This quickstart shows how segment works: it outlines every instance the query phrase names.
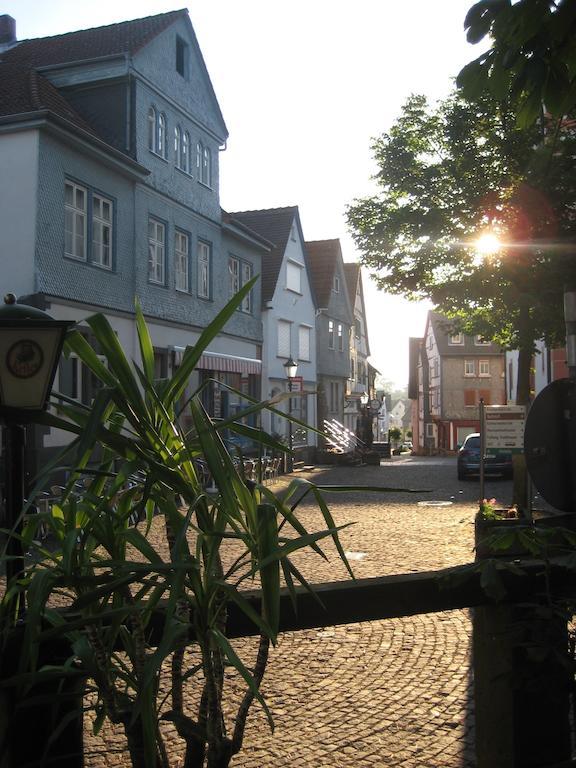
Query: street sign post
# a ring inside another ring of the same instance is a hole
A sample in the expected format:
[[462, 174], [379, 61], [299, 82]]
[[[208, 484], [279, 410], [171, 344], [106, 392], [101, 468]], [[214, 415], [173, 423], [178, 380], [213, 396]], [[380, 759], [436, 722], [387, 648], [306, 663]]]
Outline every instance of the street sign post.
[[522, 453], [524, 445], [524, 434], [526, 414], [525, 406], [509, 405], [484, 406], [484, 443], [486, 455], [494, 456], [501, 452], [516, 453]]

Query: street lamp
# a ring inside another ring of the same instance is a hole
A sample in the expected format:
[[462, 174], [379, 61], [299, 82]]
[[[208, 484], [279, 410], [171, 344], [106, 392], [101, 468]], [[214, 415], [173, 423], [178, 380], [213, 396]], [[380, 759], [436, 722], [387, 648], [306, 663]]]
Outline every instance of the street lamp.
[[[283, 364], [288, 382], [288, 390], [290, 394], [292, 392], [293, 380], [295, 378], [297, 371], [297, 364], [290, 355], [287, 361]], [[293, 470], [293, 442], [292, 423], [290, 418], [288, 418], [288, 428], [289, 448], [289, 452], [287, 464], [287, 470], [290, 474]], [[289, 397], [288, 404], [288, 415], [291, 416], [291, 397]]]
[[24, 474], [25, 424], [35, 421], [46, 408], [61, 353], [66, 331], [74, 323], [55, 320], [42, 310], [18, 303], [14, 294], [7, 294], [0, 309], [0, 420], [4, 426], [5, 438], [5, 468], [4, 522], [10, 532], [6, 548], [7, 558], [6, 573], [7, 581], [23, 572], [24, 564], [21, 542], [17, 536], [21, 530], [21, 516], [24, 505]]

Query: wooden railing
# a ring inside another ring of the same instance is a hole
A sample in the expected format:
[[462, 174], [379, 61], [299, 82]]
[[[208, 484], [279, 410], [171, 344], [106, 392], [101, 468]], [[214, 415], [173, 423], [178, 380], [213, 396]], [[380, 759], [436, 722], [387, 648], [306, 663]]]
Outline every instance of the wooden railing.
[[[505, 591], [505, 598], [498, 604], [487, 595], [482, 583], [482, 570], [475, 564], [422, 573], [396, 575], [314, 585], [315, 592], [322, 602], [323, 610], [315, 598], [305, 590], [299, 590], [296, 613], [286, 590], [281, 595], [280, 631], [294, 631], [458, 609], [482, 607], [484, 611], [511, 612], [510, 617], [522, 603], [522, 622], [527, 620], [526, 606], [535, 603], [544, 590], [552, 590], [557, 596], [574, 594], [576, 579], [572, 572], [558, 566], [550, 566], [546, 572], [543, 563], [532, 561], [510, 570], [505, 564], [498, 566], [498, 574]], [[507, 735], [514, 751], [507, 762], [493, 762], [490, 753], [479, 756], [478, 768], [528, 768], [569, 765], [569, 748], [566, 744], [568, 729], [568, 712], [566, 706], [559, 711], [567, 713], [563, 722], [558, 722], [558, 710], [551, 712], [547, 702], [550, 697], [565, 696], [565, 684], [557, 691], [554, 681], [550, 690], [540, 684], [541, 706], [532, 707], [532, 712], [511, 712], [508, 721], [493, 723], [489, 719], [483, 727], [512, 730]], [[49, 738], [51, 731], [42, 706], [35, 706], [33, 698], [20, 714], [14, 716], [5, 732], [12, 753], [7, 762], [0, 761], [1, 768], [23, 768], [42, 756], [44, 738]], [[56, 765], [60, 768], [79, 768], [83, 763], [77, 752], [82, 752], [82, 724], [71, 720], [59, 739], [48, 765]], [[228, 610], [227, 632], [229, 637], [245, 637], [257, 634], [258, 630], [242, 611], [231, 603]], [[160, 606], [153, 619], [151, 644], [159, 637], [164, 612]], [[5, 655], [2, 661], [2, 675], [7, 676], [18, 653], [18, 640], [16, 636], [13, 646], [14, 660]], [[482, 659], [474, 661], [476, 685], [486, 673]], [[243, 592], [244, 596], [258, 609], [260, 597], [258, 592]], [[67, 710], [70, 714], [80, 703], [71, 689]], [[63, 653], [63, 648], [44, 648], [44, 661], [49, 661], [51, 655]], [[530, 674], [548, 679], [546, 667], [541, 666]], [[32, 722], [37, 748], [31, 752], [30, 731]], [[496, 733], [477, 734], [477, 741], [487, 737], [497, 742]], [[53, 695], [58, 695], [58, 680]], [[489, 654], [499, 653], [492, 647]], [[43, 722], [47, 725], [42, 734]]]

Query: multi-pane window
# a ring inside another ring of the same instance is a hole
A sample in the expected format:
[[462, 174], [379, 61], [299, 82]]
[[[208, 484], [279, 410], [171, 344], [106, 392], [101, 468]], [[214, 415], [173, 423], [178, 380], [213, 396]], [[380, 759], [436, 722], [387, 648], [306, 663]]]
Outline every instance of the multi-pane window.
[[343, 330], [343, 328], [342, 323], [337, 325], [338, 347], [338, 349], [341, 353], [344, 349]]
[[148, 224], [148, 246], [149, 250], [148, 269], [148, 278], [151, 283], [164, 284], [165, 280], [165, 225], [157, 220], [150, 218]]
[[199, 140], [196, 147], [196, 155], [197, 177], [204, 185], [211, 186], [212, 180], [212, 161], [210, 149], [202, 144]]
[[330, 349], [334, 349], [334, 321], [330, 319], [328, 321], [328, 348]]
[[174, 259], [175, 267], [175, 289], [181, 291], [188, 292], [189, 288], [189, 236], [185, 233], [177, 231], [175, 233]]
[[462, 345], [464, 342], [464, 338], [462, 333], [454, 333], [456, 334], [452, 334], [449, 338], [449, 344], [452, 345]]
[[197, 250], [198, 288], [197, 287], [198, 296], [202, 298], [210, 298], [211, 294], [211, 248], [209, 244], [199, 240]]
[[286, 265], [286, 288], [297, 293], [301, 293], [301, 283], [302, 267], [297, 263], [290, 261], [288, 261]]
[[310, 348], [311, 330], [309, 326], [299, 325], [299, 349], [298, 356], [300, 360], [306, 361], [310, 361]]
[[175, 127], [174, 140], [175, 161], [178, 168], [186, 173], [190, 173], [190, 162], [189, 158], [190, 148], [190, 137], [188, 132], [184, 130], [179, 125]]
[[475, 376], [475, 361], [473, 360], [465, 360], [464, 363], [464, 375], [467, 376]]
[[290, 357], [291, 343], [291, 322], [283, 320], [278, 320], [277, 329], [277, 355], [280, 357]]
[[229, 271], [229, 296], [230, 298], [238, 292], [240, 288], [240, 260], [234, 257], [229, 257], [229, 261], [228, 265]]
[[159, 112], [151, 105], [148, 112], [148, 148], [153, 152], [163, 157], [167, 156], [167, 122], [166, 117], [163, 113]]
[[[242, 266], [242, 285], [244, 285], [252, 279], [253, 273], [252, 269], [252, 264], [243, 261]], [[241, 310], [246, 313], [252, 313], [252, 291], [250, 290], [244, 297], [242, 301]]]
[[91, 261], [99, 266], [108, 269], [112, 269], [112, 229], [113, 225], [112, 218], [113, 206], [112, 201], [93, 193], [92, 202], [92, 244]]
[[87, 220], [87, 190], [80, 186], [71, 182], [66, 182], [65, 187], [65, 255], [77, 259], [86, 260]]
[[[229, 260], [229, 296], [232, 297], [252, 278], [252, 265], [230, 255]], [[247, 313], [251, 313], [252, 309], [252, 293], [250, 290], [241, 301], [240, 311]]]
[[479, 377], [490, 377], [490, 365], [489, 360], [479, 360]]
[[99, 267], [111, 270], [113, 266], [113, 231], [114, 205], [112, 200], [72, 181], [65, 181], [65, 190], [64, 254], [68, 257], [87, 262]]

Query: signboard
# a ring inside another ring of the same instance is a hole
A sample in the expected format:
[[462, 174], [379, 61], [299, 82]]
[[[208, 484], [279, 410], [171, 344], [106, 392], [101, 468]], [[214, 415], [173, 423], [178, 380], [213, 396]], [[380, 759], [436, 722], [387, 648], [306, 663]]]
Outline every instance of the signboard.
[[503, 406], [484, 406], [484, 438], [485, 454], [492, 457], [500, 452], [522, 453], [524, 444], [524, 434], [526, 411], [524, 406], [509, 405]]
[[291, 378], [291, 392], [302, 392], [304, 388], [303, 385], [303, 376], [296, 376]]

